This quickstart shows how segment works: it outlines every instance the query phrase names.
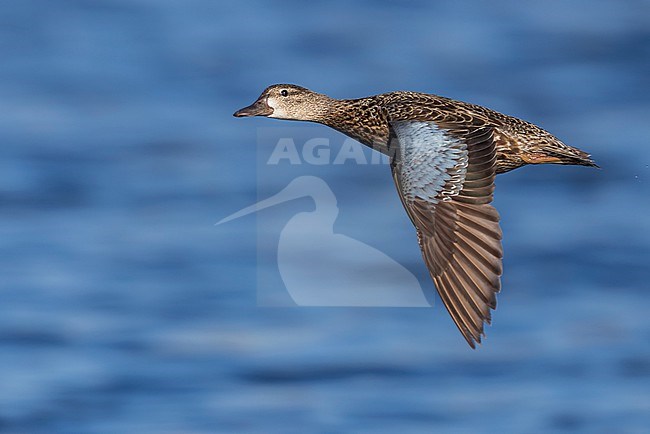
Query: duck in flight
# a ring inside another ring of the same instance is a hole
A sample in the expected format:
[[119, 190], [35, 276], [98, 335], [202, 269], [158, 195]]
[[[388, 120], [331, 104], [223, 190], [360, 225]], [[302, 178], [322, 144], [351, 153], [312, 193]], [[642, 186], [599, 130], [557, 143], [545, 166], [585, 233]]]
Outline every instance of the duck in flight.
[[484, 337], [484, 323], [491, 324], [491, 309], [496, 309], [496, 295], [501, 289], [502, 260], [503, 254], [498, 212], [492, 205], [495, 175], [529, 164], [565, 164], [597, 167], [589, 154], [565, 144], [549, 133], [533, 124], [483, 107], [430, 94], [404, 91], [393, 92], [357, 99], [338, 100], [296, 85], [278, 84], [266, 88], [253, 104], [234, 113], [236, 117], [262, 116], [281, 119], [318, 122], [332, 128], [390, 157], [392, 174], [400, 199], [417, 232], [419, 245], [426, 265], [442, 300], [457, 327], [472, 348]]

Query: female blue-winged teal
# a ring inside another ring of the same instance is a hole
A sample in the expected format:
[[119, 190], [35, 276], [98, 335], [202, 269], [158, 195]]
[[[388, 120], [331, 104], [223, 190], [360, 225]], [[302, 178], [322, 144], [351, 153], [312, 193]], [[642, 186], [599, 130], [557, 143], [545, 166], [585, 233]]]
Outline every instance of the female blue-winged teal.
[[495, 309], [502, 271], [502, 234], [499, 225], [499, 214], [491, 205], [495, 175], [529, 164], [547, 163], [596, 166], [587, 153], [566, 145], [549, 133], [531, 123], [479, 106], [434, 95], [404, 91], [387, 93], [360, 99], [338, 100], [296, 85], [280, 84], [268, 87], [253, 104], [236, 112], [235, 117], [260, 116], [283, 119], [317, 122], [331, 127], [390, 157], [392, 174], [401, 200], [416, 229], [424, 260], [441, 298], [455, 323], [471, 347], [484, 336], [484, 322], [491, 323], [491, 309]]

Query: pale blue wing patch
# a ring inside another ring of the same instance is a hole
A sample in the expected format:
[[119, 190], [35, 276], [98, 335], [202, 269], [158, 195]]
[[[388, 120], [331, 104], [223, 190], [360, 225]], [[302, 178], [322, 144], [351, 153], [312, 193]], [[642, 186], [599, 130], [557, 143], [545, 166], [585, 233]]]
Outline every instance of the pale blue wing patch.
[[398, 186], [404, 199], [411, 204], [417, 197], [433, 204], [450, 199], [461, 191], [464, 183], [468, 164], [468, 153], [466, 144], [443, 129], [438, 128], [434, 122], [416, 121], [396, 121], [391, 123], [398, 143], [396, 151], [395, 169], [399, 178]]

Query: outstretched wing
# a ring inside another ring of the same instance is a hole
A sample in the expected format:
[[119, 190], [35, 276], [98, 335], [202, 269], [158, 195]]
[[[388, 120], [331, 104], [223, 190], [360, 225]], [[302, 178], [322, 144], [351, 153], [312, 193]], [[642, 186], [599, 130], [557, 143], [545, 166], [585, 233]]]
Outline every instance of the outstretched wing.
[[474, 127], [470, 129], [444, 129], [430, 121], [393, 121], [390, 148], [394, 155], [391, 167], [399, 195], [408, 214], [417, 230], [419, 243], [426, 264], [440, 296], [455, 323], [471, 347], [484, 336], [484, 322], [491, 323], [491, 309], [496, 309], [496, 295], [500, 290], [500, 276], [502, 272], [502, 235], [497, 211], [491, 204], [494, 186], [496, 156], [492, 127]]

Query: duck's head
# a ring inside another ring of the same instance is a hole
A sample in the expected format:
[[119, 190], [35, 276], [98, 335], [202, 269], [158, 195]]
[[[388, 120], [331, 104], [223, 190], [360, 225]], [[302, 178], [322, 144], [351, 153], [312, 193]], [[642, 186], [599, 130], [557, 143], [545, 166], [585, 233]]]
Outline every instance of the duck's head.
[[332, 99], [325, 95], [314, 92], [306, 88], [300, 86], [289, 84], [277, 84], [267, 87], [254, 103], [247, 107], [241, 109], [234, 113], [234, 117], [241, 117], [262, 116], [274, 118], [296, 120], [317, 121], [321, 120], [327, 110]]

